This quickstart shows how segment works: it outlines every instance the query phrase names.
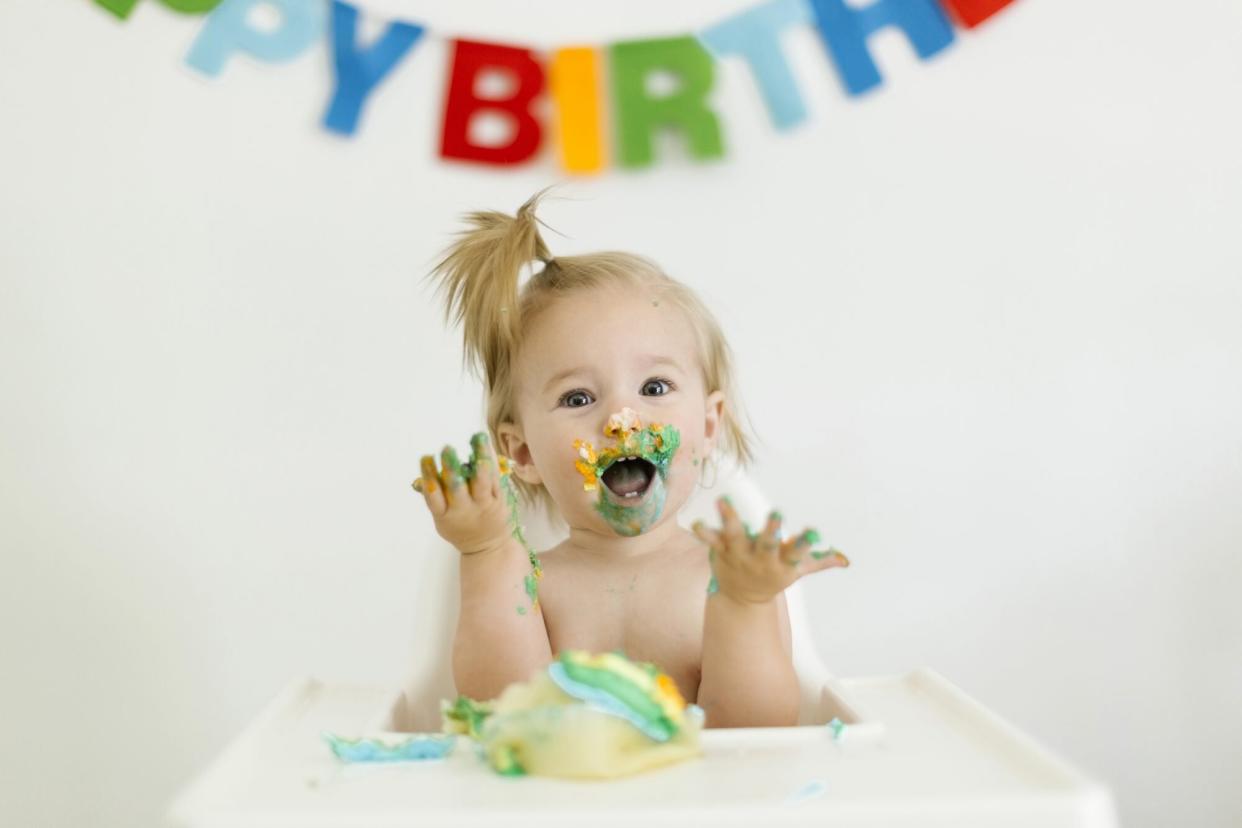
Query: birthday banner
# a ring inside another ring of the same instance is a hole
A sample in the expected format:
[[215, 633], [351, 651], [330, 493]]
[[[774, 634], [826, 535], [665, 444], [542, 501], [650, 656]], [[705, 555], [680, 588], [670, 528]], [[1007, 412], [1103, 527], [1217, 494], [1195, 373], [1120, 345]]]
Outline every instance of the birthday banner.
[[[891, 25], [903, 32], [922, 61], [936, 56], [955, 41], [954, 25], [974, 29], [1013, 0], [877, 0], [862, 8], [842, 0], [768, 0], [697, 32], [678, 36], [616, 42], [601, 46], [566, 46], [543, 56], [523, 46], [448, 38], [450, 47], [439, 151], [443, 159], [503, 166], [518, 165], [533, 160], [550, 131], [562, 165], [569, 174], [597, 173], [609, 163], [605, 123], [612, 123], [612, 163], [631, 169], [653, 163], [655, 133], [670, 128], [681, 132], [692, 157], [707, 161], [724, 155], [721, 122], [706, 101], [715, 80], [714, 61], [736, 57], [746, 63], [760, 91], [770, 119], [779, 131], [804, 123], [808, 113], [780, 44], [781, 33], [795, 26], [811, 26], [818, 34], [849, 96], [860, 96], [883, 82], [866, 42], [874, 32]], [[422, 23], [386, 19], [382, 33], [364, 45], [358, 37], [360, 9], [342, 0], [158, 0], [176, 12], [208, 15], [184, 60], [192, 69], [212, 78], [239, 52], [264, 63], [278, 63], [295, 59], [326, 35], [334, 69], [334, 86], [321, 122], [328, 131], [349, 137], [358, 131], [364, 108], [407, 55], [426, 39], [427, 27]], [[512, 127], [499, 143], [480, 142], [471, 136], [472, 120], [485, 113], [502, 116]], [[482, 76], [498, 73], [512, 80], [504, 94], [481, 96], [476, 84]], [[92, 0], [124, 21], [141, 0]], [[532, 103], [546, 92], [551, 96], [554, 124], [543, 125], [532, 111]], [[264, 5], [280, 13], [278, 25], [256, 27], [251, 12]], [[673, 91], [654, 95], [647, 82], [657, 72], [676, 78]]]

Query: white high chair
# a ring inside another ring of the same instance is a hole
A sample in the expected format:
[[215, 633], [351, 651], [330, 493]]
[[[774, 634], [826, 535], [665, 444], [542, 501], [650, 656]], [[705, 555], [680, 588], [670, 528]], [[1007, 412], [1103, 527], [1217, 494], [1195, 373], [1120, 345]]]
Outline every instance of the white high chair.
[[[440, 729], [439, 701], [455, 695], [449, 664], [458, 601], [457, 552], [436, 537], [424, 559], [416, 621], [420, 639], [429, 645], [416, 654], [409, 678], [401, 688], [327, 684], [306, 677], [290, 683], [208, 769], [182, 791], [170, 808], [168, 824], [188, 828], [381, 828], [418, 825], [488, 827], [599, 825], [679, 826], [708, 820], [713, 826], [830, 824], [836, 826], [1040, 826], [1044, 828], [1111, 828], [1117, 824], [1111, 794], [929, 669], [919, 669], [902, 676], [837, 679], [826, 669], [814, 645], [798, 584], [787, 591], [794, 661], [802, 690], [799, 727], [714, 729], [702, 732], [702, 758], [628, 778], [603, 782], [501, 777], [488, 770], [463, 736], [446, 760], [343, 765], [320, 739], [324, 730], [349, 738], [395, 739]], [[748, 477], [734, 466], [721, 464], [715, 485], [696, 492], [678, 518], [687, 527], [697, 517], [718, 524], [714, 499], [727, 493], [750, 526], [762, 525], [770, 505]], [[561, 539], [557, 529], [531, 517], [524, 534], [536, 549], [548, 549]]]

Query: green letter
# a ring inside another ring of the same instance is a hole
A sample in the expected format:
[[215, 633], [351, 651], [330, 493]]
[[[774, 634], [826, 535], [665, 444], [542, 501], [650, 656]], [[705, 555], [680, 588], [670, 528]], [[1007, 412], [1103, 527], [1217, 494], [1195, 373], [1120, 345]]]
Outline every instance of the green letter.
[[[705, 98], [713, 83], [713, 62], [711, 56], [693, 36], [623, 42], [612, 45], [610, 50], [613, 79], [613, 93], [618, 124], [618, 139], [621, 165], [629, 167], [650, 165], [653, 157], [652, 134], [655, 129], [668, 126], [679, 127], [686, 133], [692, 155], [701, 159], [721, 157], [723, 153], [720, 128], [715, 114], [706, 106]], [[647, 79], [651, 72], [663, 70], [672, 74], [680, 80], [677, 90], [667, 96], [655, 98], [647, 94]]]
[[[221, 0], [160, 0], [164, 5], [174, 10], [184, 13], [193, 14], [203, 13], [211, 11]], [[96, 4], [100, 5], [121, 19], [127, 18], [139, 0], [95, 0]]]

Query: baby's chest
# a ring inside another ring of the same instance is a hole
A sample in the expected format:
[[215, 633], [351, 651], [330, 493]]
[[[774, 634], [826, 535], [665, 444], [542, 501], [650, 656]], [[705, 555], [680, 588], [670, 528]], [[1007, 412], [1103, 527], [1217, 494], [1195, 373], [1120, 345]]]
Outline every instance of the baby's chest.
[[696, 699], [701, 660], [703, 618], [705, 595], [701, 584], [695, 585], [698, 579], [677, 573], [562, 573], [567, 577], [555, 579], [556, 571], [549, 571], [541, 584], [541, 601], [553, 651], [581, 649], [597, 652], [620, 650], [630, 658], [652, 662], [671, 675], [689, 701]]

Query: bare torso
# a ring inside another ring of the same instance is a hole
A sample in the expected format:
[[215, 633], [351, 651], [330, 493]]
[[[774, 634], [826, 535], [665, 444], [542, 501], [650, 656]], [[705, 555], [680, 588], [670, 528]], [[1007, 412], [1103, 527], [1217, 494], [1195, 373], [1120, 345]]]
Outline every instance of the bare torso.
[[695, 702], [699, 688], [706, 589], [711, 574], [705, 547], [688, 532], [675, 548], [630, 559], [608, 560], [574, 548], [567, 541], [539, 556], [545, 575], [539, 583], [540, 600], [553, 654], [568, 649], [584, 649], [596, 652], [620, 650], [631, 659], [652, 662], [670, 675], [688, 702]]

